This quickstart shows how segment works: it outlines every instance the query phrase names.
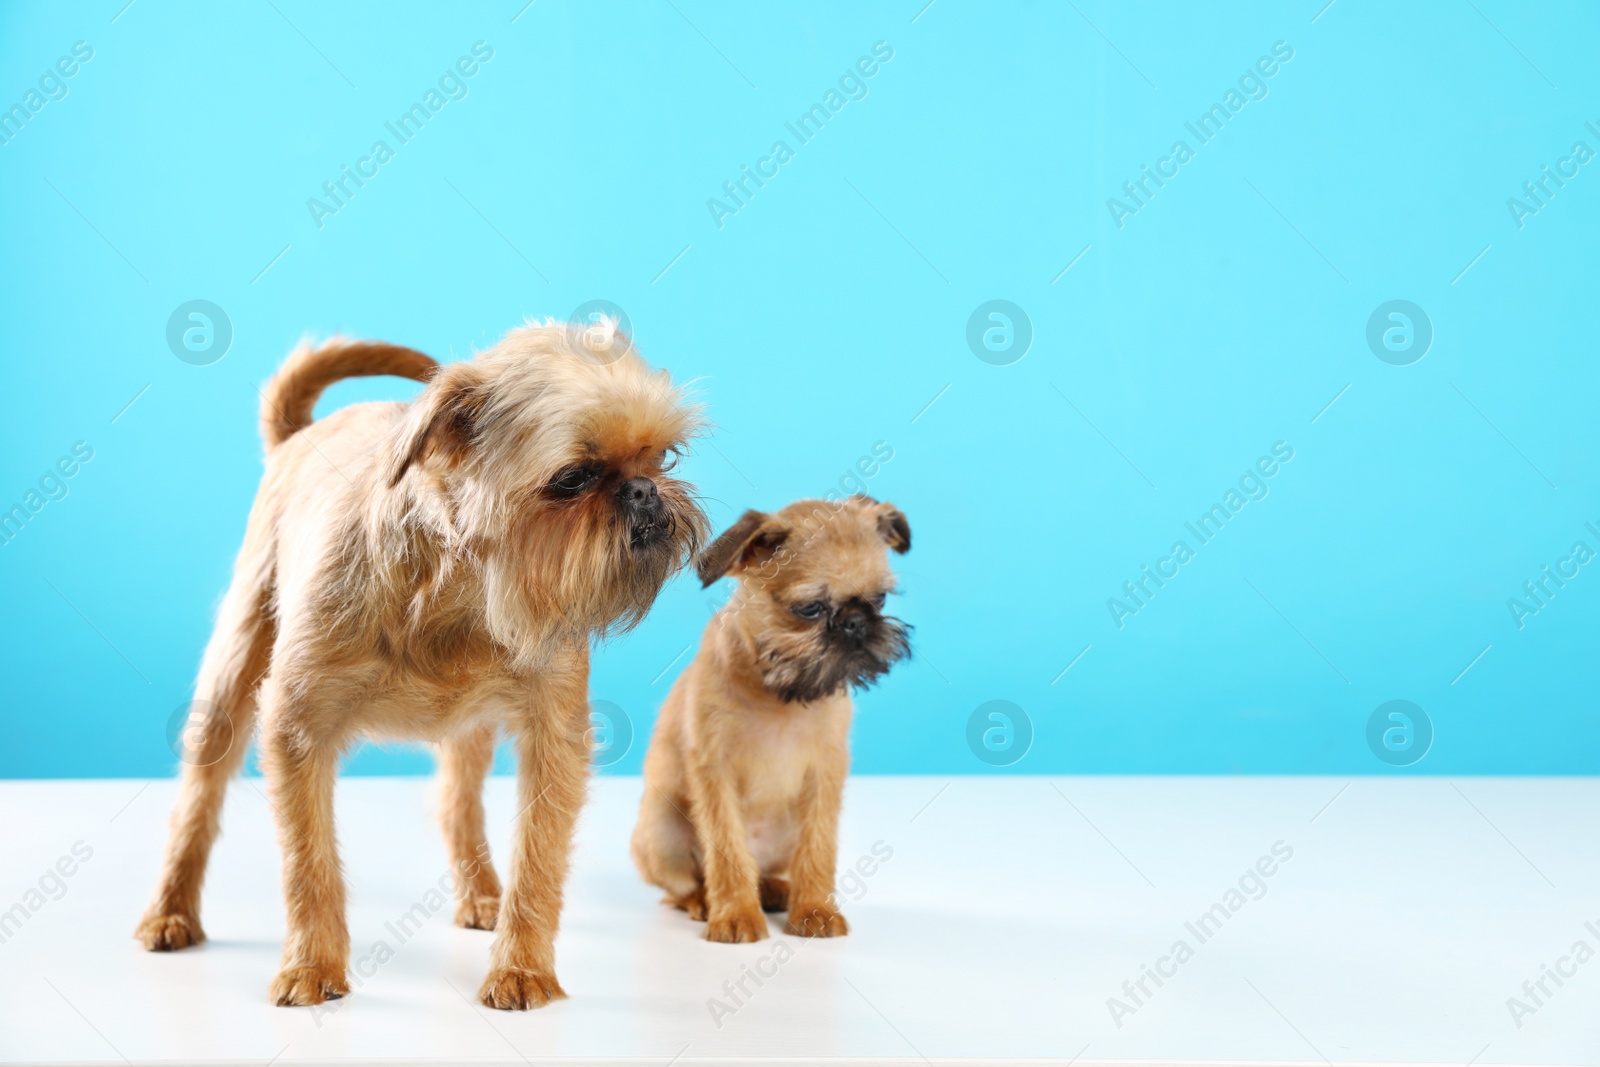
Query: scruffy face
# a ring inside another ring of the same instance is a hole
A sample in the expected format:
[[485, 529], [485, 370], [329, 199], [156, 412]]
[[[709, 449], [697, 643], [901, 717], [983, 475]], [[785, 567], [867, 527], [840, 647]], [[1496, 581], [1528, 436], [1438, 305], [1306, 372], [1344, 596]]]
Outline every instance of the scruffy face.
[[887, 561], [888, 548], [904, 554], [910, 547], [910, 528], [902, 512], [862, 495], [840, 501], [802, 500], [771, 515], [749, 510], [708, 548], [697, 566], [705, 586], [727, 573], [739, 577], [741, 587], [723, 611], [723, 619], [738, 618], [756, 637], [758, 666], [765, 687], [785, 701], [810, 701], [874, 683], [896, 662], [909, 654], [908, 625], [882, 613], [886, 599], [897, 583]]
[[409, 504], [481, 566], [489, 627], [502, 644], [530, 653], [564, 631], [613, 632], [633, 626], [645, 615], [666, 579], [693, 557], [707, 534], [706, 520], [687, 485], [669, 474], [685, 442], [697, 430], [697, 414], [663, 372], [652, 372], [620, 333], [603, 346], [588, 346], [585, 332], [555, 323], [514, 330], [495, 347], [471, 360], [446, 366], [415, 404], [395, 443], [389, 477], [392, 487], [409, 478]]

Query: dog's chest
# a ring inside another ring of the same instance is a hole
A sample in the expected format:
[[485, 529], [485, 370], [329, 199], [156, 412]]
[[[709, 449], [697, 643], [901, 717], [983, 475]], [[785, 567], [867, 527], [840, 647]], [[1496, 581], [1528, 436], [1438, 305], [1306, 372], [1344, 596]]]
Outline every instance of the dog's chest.
[[746, 721], [738, 758], [742, 764], [743, 790], [752, 803], [792, 804], [798, 797], [812, 768], [842, 742], [839, 731], [848, 729], [848, 719], [817, 709], [803, 712], [786, 711], [781, 714], [759, 714]]
[[738, 755], [741, 803], [748, 847], [763, 873], [785, 870], [793, 854], [798, 830], [797, 808], [808, 781], [823, 760], [837, 759], [841, 730], [848, 730], [848, 712], [842, 718], [836, 709], [813, 708], [799, 713], [754, 716], [746, 721], [742, 745]]
[[774, 806], [759, 808], [746, 817], [746, 834], [748, 847], [762, 873], [786, 869], [794, 850], [795, 825], [790, 808]]

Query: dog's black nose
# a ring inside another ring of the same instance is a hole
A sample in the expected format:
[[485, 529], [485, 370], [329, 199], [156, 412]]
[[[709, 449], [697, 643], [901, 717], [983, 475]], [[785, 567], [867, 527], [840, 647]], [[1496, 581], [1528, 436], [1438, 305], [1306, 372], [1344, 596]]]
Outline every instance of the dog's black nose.
[[629, 479], [621, 484], [618, 489], [618, 497], [621, 504], [630, 511], [643, 515], [649, 515], [659, 510], [661, 505], [657, 487], [653, 480], [642, 476]]
[[849, 640], [859, 643], [865, 638], [868, 624], [865, 615], [858, 611], [850, 611], [843, 615], [839, 624], [842, 632]]

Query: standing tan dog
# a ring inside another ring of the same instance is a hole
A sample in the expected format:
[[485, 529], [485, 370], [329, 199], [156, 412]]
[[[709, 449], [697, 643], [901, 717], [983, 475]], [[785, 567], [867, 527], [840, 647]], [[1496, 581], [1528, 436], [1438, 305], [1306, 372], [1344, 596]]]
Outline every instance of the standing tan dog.
[[[492, 1007], [523, 1010], [562, 996], [552, 958], [572, 833], [588, 776], [588, 639], [638, 623], [668, 577], [692, 558], [707, 529], [689, 486], [664, 474], [697, 420], [664, 372], [651, 372], [625, 337], [548, 323], [519, 328], [476, 358], [441, 367], [424, 354], [387, 344], [340, 340], [296, 350], [262, 394], [266, 468], [229, 589], [199, 673], [193, 715], [202, 716], [201, 743], [186, 763], [161, 882], [136, 935], [149, 950], [179, 949], [201, 940], [200, 890], [228, 779], [240, 767], [255, 718], [283, 853], [288, 935], [271, 997], [279, 1005], [313, 1005], [348, 993], [345, 889], [334, 840], [333, 796], [338, 758], [362, 735], [440, 743], [444, 829], [460, 896], [457, 924], [497, 931], [480, 1000]], [[500, 725], [516, 739], [519, 804], [506, 894], [487, 858], [481, 791]], [[312, 424], [312, 407], [325, 386], [348, 376], [394, 374], [429, 383], [414, 402], [355, 404]]]
[[805, 499], [771, 515], [749, 510], [709, 547], [697, 564], [705, 586], [728, 573], [740, 578], [737, 590], [708, 626], [698, 653], [666, 698], [645, 763], [645, 791], [632, 843], [633, 860], [646, 880], [668, 891], [665, 901], [707, 921], [707, 940], [734, 943], [760, 940], [768, 931], [763, 911], [787, 912], [786, 930], [795, 935], [832, 937], [849, 932], [834, 900], [838, 816], [849, 762], [850, 688], [870, 685], [909, 651], [906, 626], [881, 611], [895, 585], [885, 548], [904, 554], [910, 547], [910, 527], [901, 511], [863, 495], [836, 502]]

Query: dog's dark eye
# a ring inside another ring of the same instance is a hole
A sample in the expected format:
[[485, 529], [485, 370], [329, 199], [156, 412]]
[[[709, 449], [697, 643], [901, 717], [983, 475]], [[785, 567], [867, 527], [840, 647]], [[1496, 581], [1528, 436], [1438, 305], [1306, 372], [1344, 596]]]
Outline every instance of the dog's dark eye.
[[573, 467], [562, 472], [551, 482], [551, 488], [561, 495], [575, 495], [592, 485], [598, 474], [592, 467]]
[[870, 598], [870, 602], [875, 609], [881, 611], [886, 603], [886, 594], [881, 592]]
[[798, 616], [804, 619], [817, 619], [827, 608], [826, 602], [814, 601], [792, 607], [792, 611]]

